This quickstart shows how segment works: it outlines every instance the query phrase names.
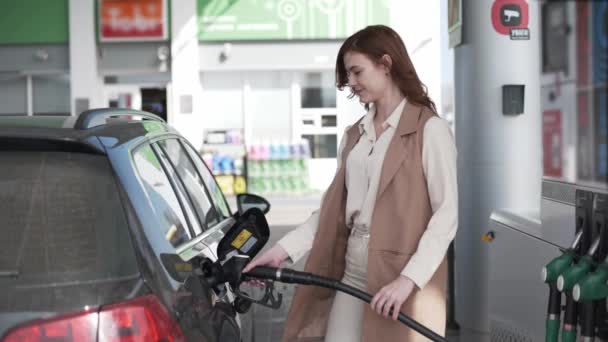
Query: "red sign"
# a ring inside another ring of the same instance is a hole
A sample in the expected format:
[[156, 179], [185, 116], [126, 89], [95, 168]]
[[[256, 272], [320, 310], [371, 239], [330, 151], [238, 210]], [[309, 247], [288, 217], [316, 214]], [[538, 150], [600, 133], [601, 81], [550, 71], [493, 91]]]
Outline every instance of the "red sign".
[[543, 162], [544, 176], [557, 177], [562, 178], [563, 152], [562, 129], [562, 114], [560, 110], [548, 110], [543, 112], [542, 122]]
[[500, 34], [505, 35], [510, 35], [512, 29], [523, 29], [528, 28], [529, 20], [529, 14], [528, 5], [525, 0], [495, 0], [492, 6], [491, 15], [493, 28]]
[[164, 40], [168, 38], [167, 33], [167, 5], [165, 0], [99, 0], [99, 29], [100, 41], [130, 41], [153, 40]]

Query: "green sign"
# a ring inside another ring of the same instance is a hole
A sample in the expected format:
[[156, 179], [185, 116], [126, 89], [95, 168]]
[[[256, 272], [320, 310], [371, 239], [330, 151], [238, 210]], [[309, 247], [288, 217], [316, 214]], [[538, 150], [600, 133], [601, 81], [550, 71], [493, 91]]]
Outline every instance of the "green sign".
[[343, 39], [358, 30], [373, 24], [387, 24], [389, 20], [389, 0], [198, 0], [197, 12], [199, 41], [264, 40], [336, 39]]
[[0, 40], [0, 44], [22, 44], [45, 43], [51, 44], [56, 43], [67, 43], [69, 35], [68, 22], [68, 0], [21, 0], [17, 1], [0, 1]]

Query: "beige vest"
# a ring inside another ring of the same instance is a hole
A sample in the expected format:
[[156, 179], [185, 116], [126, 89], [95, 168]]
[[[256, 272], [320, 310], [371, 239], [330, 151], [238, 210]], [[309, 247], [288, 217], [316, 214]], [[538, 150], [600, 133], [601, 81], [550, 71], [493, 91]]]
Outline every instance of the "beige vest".
[[[422, 164], [422, 135], [425, 122], [435, 114], [430, 109], [407, 102], [395, 134], [388, 147], [382, 168], [380, 181], [371, 226], [368, 256], [367, 292], [373, 294], [398, 277], [415, 251], [432, 215], [432, 211]], [[335, 279], [342, 279], [345, 267], [345, 256], [349, 232], [345, 222], [346, 193], [345, 180], [345, 166], [348, 155], [360, 137], [358, 125], [353, 125], [347, 132], [347, 142], [342, 154], [342, 163], [325, 195], [319, 214], [319, 225], [304, 271]], [[320, 340], [326, 334], [327, 322], [335, 291], [312, 286], [297, 286], [285, 326], [283, 341]], [[444, 336], [445, 318], [447, 265], [445, 259], [428, 284], [421, 290], [415, 289], [402, 308], [402, 312]], [[363, 319], [363, 342], [382, 341], [428, 341], [424, 337], [398, 322], [386, 319], [372, 311], [367, 304]]]

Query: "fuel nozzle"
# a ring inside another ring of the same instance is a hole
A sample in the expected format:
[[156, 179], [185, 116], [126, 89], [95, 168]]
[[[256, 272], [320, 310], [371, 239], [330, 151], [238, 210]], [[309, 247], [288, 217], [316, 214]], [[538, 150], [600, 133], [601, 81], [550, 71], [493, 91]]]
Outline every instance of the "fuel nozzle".
[[[582, 302], [602, 300], [608, 297], [608, 286], [606, 283], [608, 280], [608, 255], [606, 249], [606, 241], [603, 241], [604, 247], [599, 253], [600, 257], [604, 257], [603, 263], [599, 265], [595, 271], [587, 276], [574, 286], [573, 291], [573, 296], [576, 301]], [[606, 238], [606, 212], [608, 208], [608, 198], [602, 195], [597, 194], [594, 199], [593, 207], [594, 217], [593, 215], [594, 226], [598, 227], [598, 236]]]
[[212, 262], [207, 259], [205, 259], [201, 265], [202, 274], [201, 279], [206, 285], [212, 288], [216, 287], [227, 282], [234, 287], [240, 284], [242, 271], [249, 261], [251, 259], [247, 256], [235, 254], [223, 261]]
[[600, 237], [598, 236], [593, 242], [593, 243], [586, 255], [581, 258], [578, 262], [569, 268], [560, 275], [557, 280], [557, 286], [558, 290], [563, 291], [571, 291], [575, 284], [581, 280], [588, 274], [595, 263], [593, 257], [600, 245]]
[[201, 265], [202, 274], [201, 281], [211, 288], [216, 288], [227, 282], [236, 295], [238, 300], [237, 305], [237, 310], [247, 310], [252, 302], [275, 309], [279, 308], [282, 303], [282, 294], [275, 291], [273, 281], [264, 281], [264, 293], [261, 299], [256, 299], [241, 291], [240, 286], [243, 280], [242, 271], [250, 260], [250, 256], [231, 253], [222, 261], [211, 262], [207, 260]]
[[557, 342], [559, 334], [561, 309], [561, 293], [558, 291], [556, 283], [559, 276], [571, 266], [576, 257], [576, 250], [580, 244], [583, 233], [581, 229], [576, 236], [571, 246], [563, 252], [563, 254], [554, 259], [545, 266], [542, 270], [542, 279], [549, 287], [549, 295], [547, 311], [546, 328], [546, 337], [545, 342]]
[[608, 297], [608, 256], [602, 264], [598, 266], [596, 270], [584, 278], [578, 283], [573, 286], [573, 298], [578, 302], [593, 301], [603, 299]]
[[542, 269], [541, 274], [542, 279], [545, 283], [549, 284], [557, 281], [558, 277], [569, 268], [572, 264], [576, 256], [576, 250], [580, 243], [583, 234], [582, 230], [574, 237], [576, 238], [569, 249], [565, 250], [563, 254], [554, 259], [550, 262]]

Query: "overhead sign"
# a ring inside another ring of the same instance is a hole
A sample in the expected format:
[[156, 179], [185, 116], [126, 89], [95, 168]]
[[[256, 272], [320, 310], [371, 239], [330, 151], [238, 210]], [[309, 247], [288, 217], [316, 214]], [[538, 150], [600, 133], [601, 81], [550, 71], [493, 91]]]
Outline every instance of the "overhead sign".
[[137, 41], [164, 40], [168, 39], [167, 0], [98, 0], [98, 12], [99, 40], [103, 42], [116, 41]]
[[388, 0], [241, 0], [237, 1], [229, 0], [197, 0], [198, 36], [200, 41], [269, 40], [321, 39], [343, 39], [360, 29], [373, 24], [389, 24]]
[[1, 1], [2, 13], [0, 23], [0, 44], [63, 44], [69, 42], [69, 31], [68, 0], [38, 1], [30, 1]]
[[495, 0], [492, 6], [491, 13], [491, 19], [494, 30], [502, 35], [509, 35], [512, 40], [530, 40], [529, 23], [529, 10], [527, 2], [524, 0]]

